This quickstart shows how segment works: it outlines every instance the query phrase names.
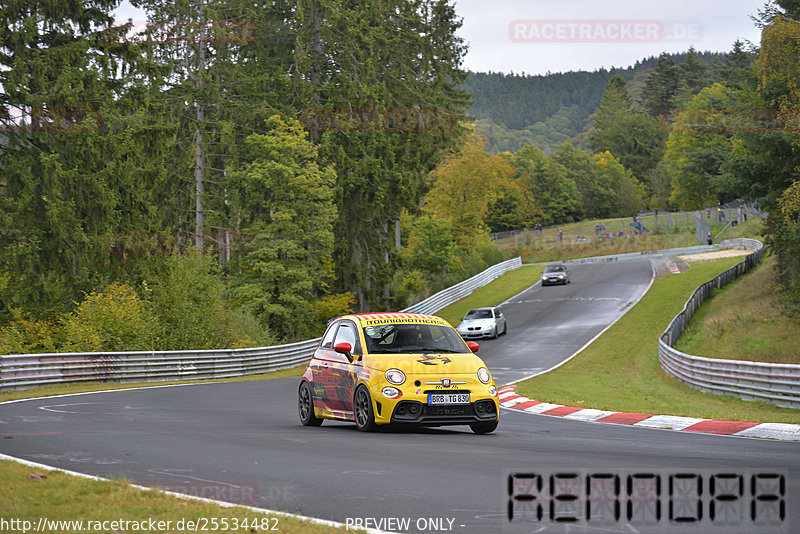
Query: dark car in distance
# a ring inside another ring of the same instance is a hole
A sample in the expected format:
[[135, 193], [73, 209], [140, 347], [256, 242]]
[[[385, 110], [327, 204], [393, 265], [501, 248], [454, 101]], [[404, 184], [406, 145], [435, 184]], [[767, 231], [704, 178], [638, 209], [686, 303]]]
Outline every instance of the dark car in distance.
[[558, 264], [554, 265], [550, 265], [546, 267], [542, 275], [541, 280], [542, 286], [549, 285], [559, 285], [557, 284], [565, 285], [570, 283], [570, 274], [566, 265], [562, 264]]

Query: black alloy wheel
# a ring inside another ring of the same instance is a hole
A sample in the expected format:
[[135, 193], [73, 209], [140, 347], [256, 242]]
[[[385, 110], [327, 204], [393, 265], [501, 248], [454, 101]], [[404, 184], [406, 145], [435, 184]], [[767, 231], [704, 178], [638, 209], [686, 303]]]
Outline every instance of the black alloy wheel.
[[364, 432], [368, 432], [373, 431], [376, 427], [375, 423], [371, 398], [368, 389], [362, 385], [357, 388], [354, 398], [354, 417], [356, 425], [359, 431]]
[[302, 381], [298, 395], [298, 401], [299, 415], [301, 422], [304, 426], [320, 426], [324, 420], [317, 418], [314, 412], [313, 399], [311, 387], [307, 381]]

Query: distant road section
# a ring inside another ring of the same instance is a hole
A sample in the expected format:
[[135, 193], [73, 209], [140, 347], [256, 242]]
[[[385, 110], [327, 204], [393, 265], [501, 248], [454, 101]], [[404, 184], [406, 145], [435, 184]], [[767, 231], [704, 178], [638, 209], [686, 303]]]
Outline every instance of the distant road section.
[[508, 384], [540, 373], [562, 362], [571, 356], [627, 312], [647, 292], [653, 277], [653, 269], [649, 259], [631, 261], [570, 265], [571, 283], [565, 286], [543, 286], [539, 283], [504, 303], [501, 307], [509, 322], [508, 334], [495, 340], [479, 340], [481, 347], [479, 353], [491, 370], [498, 384]]

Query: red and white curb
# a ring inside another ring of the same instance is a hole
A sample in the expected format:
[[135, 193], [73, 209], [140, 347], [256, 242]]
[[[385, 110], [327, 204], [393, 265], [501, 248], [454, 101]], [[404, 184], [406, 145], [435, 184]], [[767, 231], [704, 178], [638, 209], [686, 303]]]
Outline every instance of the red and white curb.
[[800, 441], [800, 425], [780, 423], [762, 423], [712, 420], [708, 419], [637, 413], [628, 413], [567, 406], [536, 401], [515, 393], [515, 385], [499, 389], [499, 400], [501, 407], [527, 413], [560, 417], [567, 419], [592, 422], [620, 424], [642, 427], [733, 436], [791, 441]]

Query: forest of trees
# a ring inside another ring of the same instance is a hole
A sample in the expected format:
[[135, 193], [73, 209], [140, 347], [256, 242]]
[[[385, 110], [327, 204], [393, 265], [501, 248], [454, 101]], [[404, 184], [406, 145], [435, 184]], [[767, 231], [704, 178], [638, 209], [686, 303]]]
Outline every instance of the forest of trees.
[[761, 46], [753, 51], [737, 42], [727, 54], [664, 54], [629, 69], [535, 77], [467, 73], [460, 69], [466, 46], [456, 34], [460, 24], [451, 2], [434, 0], [255, 2], [251, 0], [133, 0], [154, 22], [144, 35], [111, 23], [118, 0], [40, 1], [0, 5], [0, 306], [0, 353], [82, 350], [176, 349], [248, 346], [298, 340], [318, 335], [328, 318], [345, 311], [397, 309], [503, 259], [487, 232], [634, 213], [643, 207], [694, 208], [738, 197], [758, 199], [771, 214], [767, 232], [790, 295], [800, 302], [800, 70], [800, 0], [780, 0], [758, 15], [763, 30]]
[[[549, 154], [567, 140], [579, 148], [589, 149], [588, 134], [593, 124], [593, 116], [601, 100], [605, 86], [617, 75], [627, 82], [631, 95], [637, 103], [644, 81], [656, 66], [658, 58], [648, 57], [627, 68], [602, 68], [592, 72], [584, 71], [536, 75], [470, 72], [461, 87], [472, 95], [474, 101], [468, 113], [476, 118], [478, 132], [487, 138], [487, 149], [494, 153], [519, 150], [525, 143], [531, 143]], [[697, 52], [694, 57], [711, 70], [713, 65], [721, 60], [723, 54], [714, 52]], [[685, 63], [687, 53], [676, 53], [665, 56], [678, 64]]]
[[[220, 318], [195, 325], [198, 330], [244, 323], [257, 340], [296, 340], [315, 334], [331, 315], [348, 309], [391, 308], [391, 283], [400, 258], [399, 227], [403, 213], [417, 213], [434, 168], [460, 137], [469, 95], [457, 87], [465, 75], [459, 68], [466, 48], [455, 33], [460, 25], [450, 2], [422, 0], [354, 3], [335, 0], [268, 1], [220, 0], [132, 0], [153, 22], [144, 34], [133, 35], [131, 25], [115, 26], [112, 14], [119, 0], [85, 0], [70, 3], [42, 1], [5, 3], [0, 8], [0, 67], [2, 136], [0, 142], [0, 325], [21, 331], [69, 321], [86, 295], [104, 298], [106, 288], [124, 282], [145, 305], [140, 311], [167, 323], [171, 320], [156, 295], [172, 274], [201, 282], [209, 272], [221, 286]], [[82, 346], [86, 342], [59, 330], [64, 345]], [[204, 256], [199, 260], [188, 259], [191, 249]]]

